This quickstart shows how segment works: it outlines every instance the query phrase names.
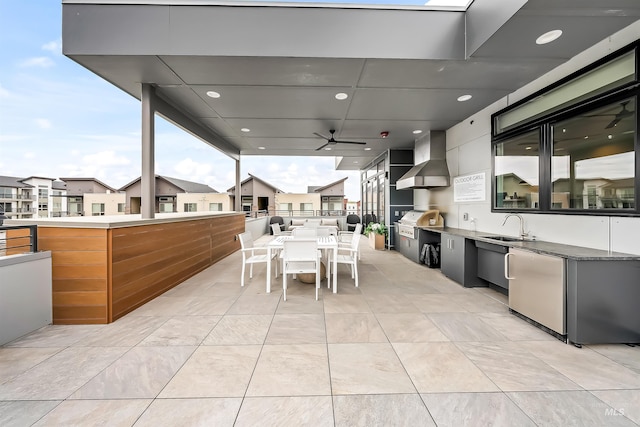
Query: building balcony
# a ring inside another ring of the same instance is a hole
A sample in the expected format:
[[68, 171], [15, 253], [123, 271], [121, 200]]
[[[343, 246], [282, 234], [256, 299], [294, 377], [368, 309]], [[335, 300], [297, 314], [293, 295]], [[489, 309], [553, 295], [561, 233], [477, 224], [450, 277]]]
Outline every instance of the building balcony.
[[[273, 279], [271, 293], [265, 293], [266, 267], [258, 265], [244, 287], [240, 287], [241, 254], [237, 251], [108, 325], [51, 325], [0, 347], [0, 416], [19, 425], [43, 424], [50, 425], [116, 424], [121, 425], [283, 425], [372, 426], [403, 425], [590, 425], [639, 424], [640, 358], [636, 347], [621, 345], [592, 345], [578, 349], [556, 339], [509, 313], [505, 296], [486, 288], [464, 288], [434, 270], [410, 261], [395, 251], [375, 251], [361, 238], [360, 284], [357, 289], [346, 266], [338, 267], [338, 294], [331, 293], [324, 280], [319, 301], [315, 300], [314, 286], [290, 280], [287, 302], [282, 300], [281, 278]], [[256, 244], [266, 244], [270, 236], [259, 237]], [[167, 247], [174, 241], [167, 235]]]

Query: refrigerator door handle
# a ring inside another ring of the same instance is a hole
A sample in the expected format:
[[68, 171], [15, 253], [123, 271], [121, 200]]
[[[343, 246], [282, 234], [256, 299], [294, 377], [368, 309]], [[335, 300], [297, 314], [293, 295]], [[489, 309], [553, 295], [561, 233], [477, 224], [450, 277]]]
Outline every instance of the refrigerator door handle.
[[506, 253], [504, 257], [504, 275], [506, 279], [511, 280], [515, 278], [513, 277], [509, 277], [509, 258], [507, 258], [511, 255], [515, 255], [512, 253]]

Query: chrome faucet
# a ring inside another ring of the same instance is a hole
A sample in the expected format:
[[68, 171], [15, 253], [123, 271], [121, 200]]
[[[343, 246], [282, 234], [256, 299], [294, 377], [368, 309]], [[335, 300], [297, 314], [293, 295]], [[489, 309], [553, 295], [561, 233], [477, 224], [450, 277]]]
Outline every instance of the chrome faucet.
[[520, 222], [520, 231], [519, 235], [520, 239], [524, 240], [527, 236], [529, 234], [525, 232], [524, 227], [524, 221], [523, 217], [519, 214], [515, 213], [511, 213], [506, 215], [504, 221], [503, 220], [502, 226], [504, 226], [509, 217], [514, 216], [518, 218]]

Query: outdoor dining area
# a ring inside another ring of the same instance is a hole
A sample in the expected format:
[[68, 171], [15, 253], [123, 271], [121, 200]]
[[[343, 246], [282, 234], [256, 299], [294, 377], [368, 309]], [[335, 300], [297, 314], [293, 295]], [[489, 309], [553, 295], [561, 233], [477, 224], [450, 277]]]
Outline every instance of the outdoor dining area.
[[[358, 287], [352, 277], [350, 265], [327, 266], [327, 275], [319, 287], [299, 280], [284, 266], [286, 242], [298, 240], [315, 242], [322, 253], [321, 238], [256, 235], [251, 245], [272, 261], [248, 264], [242, 258], [252, 252], [238, 250], [133, 311], [106, 325], [49, 325], [0, 347], [0, 426], [66, 426], [73, 425], [148, 426], [269, 426], [288, 425], [339, 426], [438, 426], [633, 425], [640, 423], [638, 400], [640, 373], [636, 348], [617, 345], [570, 346], [509, 313], [505, 296], [488, 288], [466, 288], [392, 250], [374, 250], [363, 237], [358, 242]], [[287, 270], [287, 301], [281, 283]], [[336, 252], [334, 243], [322, 260]], [[337, 293], [332, 292], [334, 276], [337, 280]]]

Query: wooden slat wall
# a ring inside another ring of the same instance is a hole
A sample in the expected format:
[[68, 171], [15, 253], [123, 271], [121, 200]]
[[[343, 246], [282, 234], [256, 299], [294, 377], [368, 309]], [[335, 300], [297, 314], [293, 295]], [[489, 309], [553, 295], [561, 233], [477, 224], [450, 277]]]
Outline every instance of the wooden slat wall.
[[5, 253], [1, 255], [13, 255], [27, 253], [31, 250], [30, 246], [30, 230], [27, 228], [23, 228], [21, 229], [14, 229], [6, 231], [6, 242]]
[[77, 228], [60, 228], [38, 227], [38, 250], [48, 250], [52, 252], [53, 324], [87, 324], [108, 323], [108, 317], [107, 230], [101, 229]]
[[239, 242], [235, 240], [235, 235], [244, 231], [245, 221], [243, 215], [234, 215], [200, 219], [189, 221], [112, 229], [112, 248], [111, 321], [115, 320], [161, 294], [239, 249]]

